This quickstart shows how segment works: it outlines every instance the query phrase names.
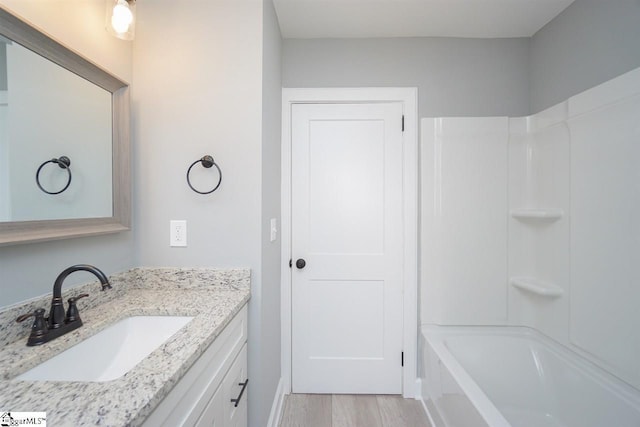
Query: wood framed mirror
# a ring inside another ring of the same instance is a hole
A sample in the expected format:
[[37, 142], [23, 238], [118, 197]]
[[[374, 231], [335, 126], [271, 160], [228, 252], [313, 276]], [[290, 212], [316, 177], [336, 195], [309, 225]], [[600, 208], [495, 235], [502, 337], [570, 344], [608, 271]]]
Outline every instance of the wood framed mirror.
[[[104, 188], [85, 182], [81, 193], [85, 195], [100, 193], [106, 199], [101, 202], [104, 206], [102, 210], [88, 214], [74, 206], [67, 206], [66, 214], [57, 212], [49, 217], [31, 219], [31, 215], [7, 215], [4, 220], [0, 220], [0, 246], [120, 232], [131, 229], [130, 137], [129, 85], [6, 10], [0, 5], [0, 36], [7, 44], [21, 46], [38, 55], [45, 60], [62, 68], [75, 78], [80, 77], [83, 85], [95, 87], [111, 105], [101, 107], [105, 116], [99, 120], [111, 128], [106, 131], [94, 130], [96, 135], [107, 144], [100, 149], [107, 154], [103, 162], [110, 160], [111, 168], [104, 175], [108, 185]], [[23, 204], [31, 203], [27, 208], [34, 212], [49, 210], [50, 206], [43, 206], [32, 196]], [[34, 169], [33, 164], [25, 165], [5, 155], [4, 164], [19, 163], [12, 165], [16, 169], [24, 166], [30, 170]], [[22, 189], [28, 180], [29, 190], [36, 185], [35, 169], [28, 179], [21, 179]], [[40, 156], [36, 158], [34, 153], [35, 165], [50, 158]], [[77, 126], [69, 123], [67, 130], [72, 133]], [[6, 193], [10, 192], [9, 179], [5, 179]], [[8, 119], [6, 123], [17, 127], [16, 120]], [[22, 143], [7, 139], [6, 144], [13, 142], [15, 148]], [[33, 127], [39, 126], [42, 120], [35, 118]], [[91, 153], [94, 148], [85, 146], [83, 151]], [[78, 119], [78, 126], [82, 122], [86, 127], [87, 120]], [[64, 94], [64, 89], [57, 88], [58, 93]], [[91, 170], [98, 167], [84, 165]], [[62, 99], [61, 106], [66, 105]], [[10, 201], [4, 205], [12, 205]]]

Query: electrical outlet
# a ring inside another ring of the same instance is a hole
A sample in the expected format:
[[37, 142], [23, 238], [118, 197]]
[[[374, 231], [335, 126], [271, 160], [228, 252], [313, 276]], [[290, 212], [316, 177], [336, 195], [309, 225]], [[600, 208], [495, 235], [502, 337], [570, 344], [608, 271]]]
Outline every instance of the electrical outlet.
[[187, 224], [186, 220], [170, 220], [170, 247], [187, 247]]
[[274, 218], [273, 217], [270, 221], [270, 241], [272, 242], [276, 240], [277, 236], [277, 220]]

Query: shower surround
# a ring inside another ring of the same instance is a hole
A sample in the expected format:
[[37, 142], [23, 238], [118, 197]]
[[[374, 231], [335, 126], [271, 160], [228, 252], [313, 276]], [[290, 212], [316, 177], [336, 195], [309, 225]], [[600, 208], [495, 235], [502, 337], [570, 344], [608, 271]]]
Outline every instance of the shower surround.
[[638, 165], [640, 150], [640, 68], [584, 92], [546, 110], [528, 117], [438, 118], [422, 119], [422, 244], [421, 319], [423, 325], [518, 326], [532, 328], [569, 350], [573, 354], [616, 377], [637, 393], [640, 388], [640, 370], [636, 361], [640, 350], [640, 336], [635, 329], [640, 322], [637, 304], [640, 299], [640, 244], [640, 169]]

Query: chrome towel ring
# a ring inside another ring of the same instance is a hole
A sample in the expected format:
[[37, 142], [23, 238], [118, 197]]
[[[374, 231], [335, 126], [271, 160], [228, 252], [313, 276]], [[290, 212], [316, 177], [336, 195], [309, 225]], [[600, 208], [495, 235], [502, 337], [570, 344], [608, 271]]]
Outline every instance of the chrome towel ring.
[[[220, 168], [215, 162], [212, 156], [206, 154], [205, 156], [197, 160], [190, 165], [188, 169], [186, 174], [187, 182], [190, 188], [195, 192], [201, 194], [209, 194], [217, 190], [221, 183], [222, 179], [222, 173]], [[193, 187], [190, 180], [190, 174], [191, 170], [197, 163], [201, 163], [203, 167], [208, 169], [213, 166], [217, 169], [219, 177], [218, 181], [214, 188], [208, 191], [200, 191]]]
[[[69, 186], [72, 180], [72, 174], [70, 169], [70, 165], [71, 161], [67, 156], [62, 156], [59, 158], [54, 158], [45, 162], [41, 164], [37, 170], [36, 175], [36, 182], [39, 188], [44, 192], [48, 194], [53, 195], [59, 194], [65, 191]], [[66, 170], [68, 174], [68, 179], [66, 184], [61, 190], [53, 192], [47, 190], [42, 186], [40, 182], [39, 175], [43, 167], [49, 163], [57, 164], [61, 168]]]

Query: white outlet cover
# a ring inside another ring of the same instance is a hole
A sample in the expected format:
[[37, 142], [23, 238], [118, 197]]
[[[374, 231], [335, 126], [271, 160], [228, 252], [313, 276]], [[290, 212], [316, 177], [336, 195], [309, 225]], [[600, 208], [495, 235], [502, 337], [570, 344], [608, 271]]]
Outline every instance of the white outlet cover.
[[187, 224], [186, 220], [170, 220], [170, 247], [187, 247]]

